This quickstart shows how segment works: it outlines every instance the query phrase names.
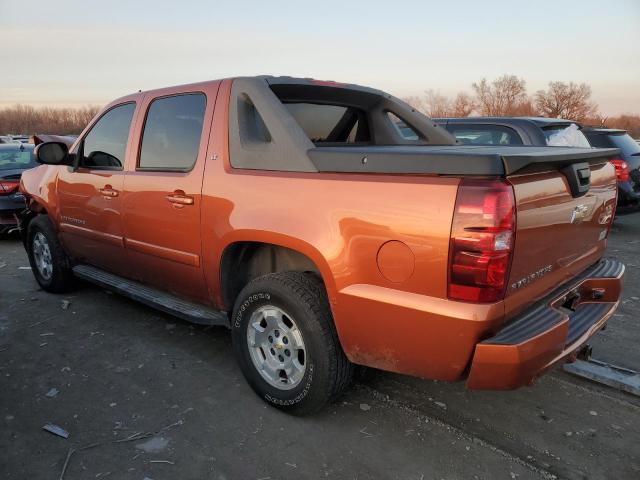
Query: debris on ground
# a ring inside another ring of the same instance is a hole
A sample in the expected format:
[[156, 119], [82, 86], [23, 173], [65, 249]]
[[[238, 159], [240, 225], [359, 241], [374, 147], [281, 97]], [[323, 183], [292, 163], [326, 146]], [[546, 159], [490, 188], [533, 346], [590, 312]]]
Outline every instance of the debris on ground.
[[374, 435], [367, 431], [366, 428], [368, 427], [364, 426], [359, 432], [366, 436], [364, 437], [370, 438], [374, 436]]
[[45, 396], [49, 398], [52, 398], [56, 396], [59, 392], [59, 390], [57, 388], [53, 387], [47, 392]]
[[433, 403], [444, 410], [445, 408], [446, 410], [447, 406], [446, 404], [442, 402], [437, 401]]
[[46, 431], [63, 438], [66, 439], [69, 437], [69, 433], [61, 427], [57, 425], [49, 423], [46, 423], [42, 428]]
[[360, 409], [364, 411], [369, 411], [371, 409], [370, 405], [369, 405], [365, 403], [361, 403], [360, 405]]
[[140, 449], [148, 453], [156, 453], [161, 451], [165, 449], [169, 444], [169, 440], [165, 438], [160, 436], [161, 437], [154, 437], [147, 441], [143, 443], [136, 445], [136, 448]]
[[67, 310], [71, 303], [69, 300], [62, 300], [61, 303], [61, 307], [63, 310]]
[[[162, 437], [157, 437], [158, 434], [162, 433], [184, 424], [184, 420], [179, 420], [166, 426], [155, 432], [137, 432], [126, 438], [102, 442], [98, 442], [75, 448], [71, 448], [69, 449], [58, 480], [63, 480], [72, 456], [77, 452], [83, 451], [110, 444], [118, 444], [136, 441], [151, 437], [156, 438], [164, 438]], [[168, 445], [168, 440], [166, 440], [166, 441]]]

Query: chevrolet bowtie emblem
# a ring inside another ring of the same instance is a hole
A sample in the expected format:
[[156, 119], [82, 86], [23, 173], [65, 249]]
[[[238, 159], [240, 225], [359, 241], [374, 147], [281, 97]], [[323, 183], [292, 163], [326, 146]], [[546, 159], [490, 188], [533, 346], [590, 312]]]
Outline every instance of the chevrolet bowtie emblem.
[[575, 207], [572, 212], [570, 222], [571, 224], [581, 223], [586, 216], [588, 211], [588, 207], [586, 205], [580, 204]]

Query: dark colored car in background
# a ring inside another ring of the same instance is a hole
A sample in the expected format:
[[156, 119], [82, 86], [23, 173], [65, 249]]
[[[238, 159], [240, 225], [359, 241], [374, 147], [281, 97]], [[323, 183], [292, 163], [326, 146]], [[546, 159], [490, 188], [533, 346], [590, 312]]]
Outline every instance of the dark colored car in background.
[[26, 170], [39, 165], [37, 162], [33, 153], [34, 145], [28, 144], [12, 143], [12, 144], [0, 144], [0, 234], [7, 233], [17, 228], [18, 222], [17, 214], [25, 209], [25, 202], [24, 197], [19, 191], [19, 184], [22, 173]]
[[[491, 145], [513, 145], [590, 147], [589, 142], [580, 130], [580, 125], [570, 120], [540, 117], [465, 117], [463, 118], [433, 118], [435, 122], [446, 129], [464, 144]], [[563, 144], [557, 143], [562, 138]], [[568, 132], [572, 135], [562, 135]]]
[[640, 204], [640, 146], [623, 130], [584, 127], [576, 122], [570, 120], [539, 117], [466, 117], [462, 118], [434, 118], [435, 122], [446, 129], [464, 144], [487, 145], [561, 146], [577, 147], [620, 148], [622, 158], [611, 161], [615, 165], [618, 182], [618, 210], [632, 208]]
[[582, 130], [592, 146], [599, 148], [616, 148], [620, 149], [620, 158], [611, 161], [616, 169], [619, 189], [618, 205], [622, 207], [632, 207], [640, 205], [640, 146], [625, 130], [587, 127]]

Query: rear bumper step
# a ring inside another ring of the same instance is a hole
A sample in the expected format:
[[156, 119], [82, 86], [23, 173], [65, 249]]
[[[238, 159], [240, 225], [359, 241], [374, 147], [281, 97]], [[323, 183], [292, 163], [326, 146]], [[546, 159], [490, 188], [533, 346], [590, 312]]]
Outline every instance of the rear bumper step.
[[495, 335], [477, 344], [466, 386], [472, 389], [514, 389], [530, 383], [547, 369], [578, 351], [592, 335], [602, 328], [618, 306], [625, 266], [615, 259], [605, 259], [588, 269], [567, 286], [563, 286], [508, 323]]
[[228, 315], [224, 312], [208, 308], [202, 305], [184, 300], [172, 295], [110, 273], [89, 265], [78, 265], [72, 268], [75, 276], [137, 301], [190, 322], [203, 325], [222, 325], [230, 327]]

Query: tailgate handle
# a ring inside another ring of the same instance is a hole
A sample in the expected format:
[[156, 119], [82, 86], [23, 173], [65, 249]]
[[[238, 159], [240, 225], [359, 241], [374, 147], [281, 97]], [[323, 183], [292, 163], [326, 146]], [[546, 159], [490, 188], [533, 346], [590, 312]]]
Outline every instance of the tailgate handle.
[[590, 186], [591, 172], [589, 164], [585, 162], [575, 163], [563, 168], [561, 172], [567, 179], [573, 198], [585, 195], [589, 190]]
[[591, 172], [589, 168], [584, 168], [586, 169], [581, 169], [577, 171], [579, 180], [582, 185], [588, 185], [590, 182]]

